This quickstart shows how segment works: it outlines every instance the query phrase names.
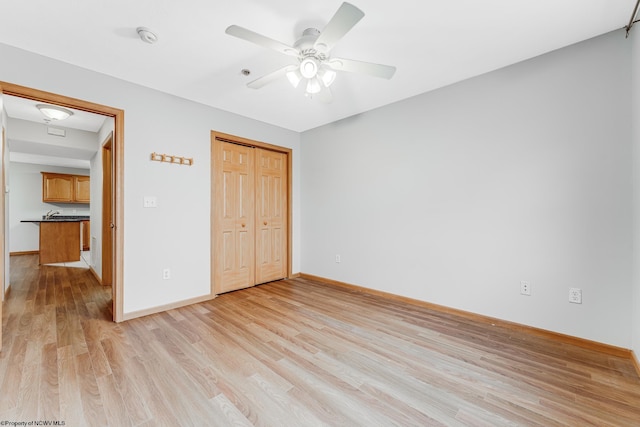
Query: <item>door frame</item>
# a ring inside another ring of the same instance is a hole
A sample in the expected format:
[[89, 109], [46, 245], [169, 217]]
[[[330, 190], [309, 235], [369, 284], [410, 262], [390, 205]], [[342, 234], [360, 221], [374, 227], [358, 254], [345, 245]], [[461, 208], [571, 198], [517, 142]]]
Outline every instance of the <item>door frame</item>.
[[[102, 144], [100, 148], [102, 157], [102, 222], [101, 227], [102, 243], [101, 247], [102, 259], [102, 279], [101, 281], [103, 285], [113, 285], [113, 242], [114, 238], [113, 233], [114, 224], [113, 219], [113, 175], [113, 134], [111, 133]], [[105, 265], [111, 266], [111, 268], [105, 269]]]
[[[5, 243], [5, 227], [6, 223], [5, 218], [6, 181], [6, 169], [5, 156], [6, 144], [5, 133], [6, 135], [5, 125], [1, 117], [0, 119], [0, 160], [1, 164], [0, 168], [1, 172], [0, 181], [0, 186], [1, 190], [0, 195], [0, 223], [2, 224], [0, 227], [0, 255], [1, 259], [0, 264], [3, 268], [0, 268], [0, 337], [0, 353], [2, 349], [3, 335], [3, 325], [2, 318], [3, 306], [5, 299], [5, 278], [6, 274], [5, 265], [6, 253], [7, 249]], [[2, 89], [0, 86], [0, 98], [2, 95]], [[2, 110], [0, 107], [0, 114], [2, 114]]]
[[214, 155], [213, 146], [215, 140], [241, 145], [282, 153], [286, 155], [287, 171], [287, 183], [286, 187], [287, 195], [287, 224], [286, 233], [287, 249], [286, 270], [287, 278], [291, 278], [292, 274], [292, 188], [293, 176], [292, 172], [293, 150], [289, 148], [253, 140], [212, 130], [211, 133], [211, 152], [210, 156], [211, 172], [211, 188], [210, 243], [211, 252], [210, 293], [212, 298], [216, 296], [215, 289], [215, 268], [216, 264], [214, 260], [216, 256], [215, 247], [216, 236], [214, 235], [215, 225], [215, 186], [216, 181], [215, 172], [213, 165]]
[[[114, 214], [115, 231], [114, 236], [112, 274], [113, 279], [112, 292], [112, 313], [114, 322], [120, 322], [124, 320], [123, 311], [123, 264], [124, 256], [123, 252], [124, 242], [124, 180], [124, 110], [27, 87], [0, 81], [0, 92], [4, 94], [85, 111], [114, 118], [113, 145], [113, 158], [114, 184], [112, 199], [115, 205]], [[4, 271], [4, 258], [1, 262]], [[5, 233], [3, 222], [2, 227]]]

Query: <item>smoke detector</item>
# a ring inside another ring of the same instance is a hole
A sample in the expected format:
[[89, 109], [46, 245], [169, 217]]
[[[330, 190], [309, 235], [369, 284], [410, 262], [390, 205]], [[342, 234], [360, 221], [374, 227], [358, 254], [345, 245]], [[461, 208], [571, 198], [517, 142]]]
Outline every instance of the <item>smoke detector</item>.
[[158, 36], [153, 32], [149, 29], [145, 27], [138, 27], [136, 30], [139, 36], [142, 41], [147, 43], [152, 44], [156, 43], [158, 40]]

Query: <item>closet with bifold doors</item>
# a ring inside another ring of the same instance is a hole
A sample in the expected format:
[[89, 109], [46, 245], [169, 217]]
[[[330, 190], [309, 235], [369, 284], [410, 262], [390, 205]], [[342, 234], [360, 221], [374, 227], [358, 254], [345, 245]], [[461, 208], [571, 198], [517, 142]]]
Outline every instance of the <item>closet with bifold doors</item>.
[[289, 255], [289, 184], [291, 150], [212, 131], [212, 294], [220, 294], [288, 277]]

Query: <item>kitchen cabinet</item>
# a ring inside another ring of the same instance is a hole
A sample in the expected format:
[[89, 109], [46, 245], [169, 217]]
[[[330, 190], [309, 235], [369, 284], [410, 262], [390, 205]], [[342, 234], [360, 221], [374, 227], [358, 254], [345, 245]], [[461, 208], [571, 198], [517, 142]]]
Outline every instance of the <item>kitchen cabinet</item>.
[[73, 199], [74, 188], [73, 187], [73, 176], [60, 174], [48, 173], [42, 172], [43, 182], [43, 202], [71, 202]]
[[87, 221], [81, 221], [81, 232], [82, 236], [81, 240], [82, 250], [86, 251], [90, 250], [90, 221], [86, 220]]
[[43, 185], [42, 190], [42, 198], [43, 202], [63, 203], [90, 203], [90, 177], [87, 176], [42, 172]]
[[71, 262], [80, 260], [80, 222], [61, 222], [40, 222], [39, 260], [40, 264], [67, 262]]
[[75, 197], [74, 201], [78, 203], [90, 203], [90, 176], [74, 176]]

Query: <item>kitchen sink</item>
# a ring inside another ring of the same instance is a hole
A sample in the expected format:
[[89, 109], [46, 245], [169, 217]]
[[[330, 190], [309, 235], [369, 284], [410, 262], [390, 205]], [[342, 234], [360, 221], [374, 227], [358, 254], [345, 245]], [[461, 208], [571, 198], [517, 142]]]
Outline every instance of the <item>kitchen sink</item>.
[[44, 222], [68, 222], [79, 221], [90, 220], [90, 216], [55, 216], [48, 218], [47, 219], [44, 215], [41, 221]]

